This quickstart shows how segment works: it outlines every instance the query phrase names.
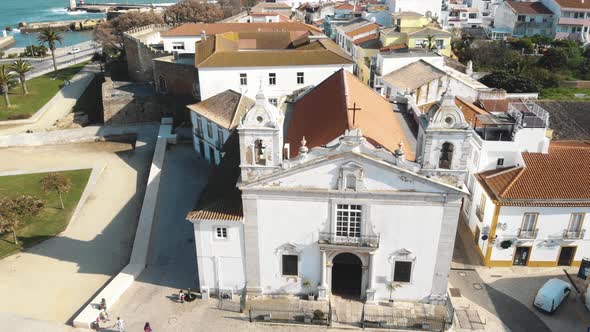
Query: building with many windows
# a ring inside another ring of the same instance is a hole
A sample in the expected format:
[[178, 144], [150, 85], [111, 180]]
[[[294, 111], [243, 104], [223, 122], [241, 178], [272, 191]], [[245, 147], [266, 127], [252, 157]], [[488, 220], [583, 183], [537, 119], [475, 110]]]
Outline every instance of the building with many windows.
[[494, 27], [489, 29], [492, 39], [500, 39], [506, 36], [513, 36], [518, 37], [538, 35], [547, 36], [553, 36], [553, 12], [540, 2], [527, 2], [505, 1], [497, 8], [494, 21]]
[[227, 141], [223, 161], [215, 170], [195, 209], [186, 216], [194, 224], [199, 280], [202, 293], [240, 292], [245, 288], [250, 295], [297, 294], [308, 293], [302, 282], [309, 280], [319, 299], [326, 300], [330, 294], [349, 296], [372, 303], [389, 300], [387, 285], [393, 283], [399, 285], [392, 298], [436, 303], [446, 299], [448, 276], [462, 196], [466, 193], [462, 186], [466, 170], [463, 144], [469, 137], [468, 125], [457, 107], [445, 102], [427, 124], [419, 144], [423, 156], [416, 155], [415, 140], [402, 126], [390, 103], [345, 70], [340, 70], [298, 99], [290, 116], [285, 116], [268, 102], [263, 90], [259, 90], [255, 103], [244, 115], [235, 133]]

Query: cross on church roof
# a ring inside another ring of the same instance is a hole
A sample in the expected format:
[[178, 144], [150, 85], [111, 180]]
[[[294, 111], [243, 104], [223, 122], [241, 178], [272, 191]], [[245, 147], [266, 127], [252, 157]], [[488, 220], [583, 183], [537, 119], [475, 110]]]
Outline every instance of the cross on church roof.
[[361, 108], [357, 108], [356, 105], [356, 101], [354, 104], [353, 102], [353, 107], [346, 110], [354, 112], [353, 113], [353, 128], [355, 127], [356, 117], [356, 112], [362, 110]]

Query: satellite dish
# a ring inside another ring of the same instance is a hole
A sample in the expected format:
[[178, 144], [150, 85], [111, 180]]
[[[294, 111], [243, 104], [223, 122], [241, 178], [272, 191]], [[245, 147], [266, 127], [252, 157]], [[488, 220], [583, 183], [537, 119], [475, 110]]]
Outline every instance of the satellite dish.
[[481, 237], [483, 241], [487, 240], [488, 239], [488, 235], [484, 235]]

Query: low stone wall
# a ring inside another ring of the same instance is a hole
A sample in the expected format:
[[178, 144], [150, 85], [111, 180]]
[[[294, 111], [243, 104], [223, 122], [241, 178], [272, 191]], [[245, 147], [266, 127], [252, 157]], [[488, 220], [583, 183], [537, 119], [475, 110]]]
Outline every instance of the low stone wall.
[[132, 285], [134, 281], [143, 271], [147, 263], [147, 259], [152, 232], [152, 226], [157, 217], [158, 197], [161, 173], [165, 159], [166, 147], [168, 143], [176, 144], [176, 137], [172, 132], [172, 118], [163, 118], [157, 140], [142, 207], [137, 228], [130, 260], [128, 265], [97, 294], [83, 309], [73, 320], [74, 327], [83, 328], [89, 328], [99, 315], [98, 305], [103, 297], [106, 301], [108, 306], [112, 306], [128, 288]]
[[153, 74], [155, 81], [156, 91], [161, 94], [179, 96], [189, 96], [195, 98], [196, 100], [200, 100], [199, 83], [199, 77], [197, 69], [192, 62], [180, 62], [179, 60], [175, 60], [173, 56], [166, 57], [160, 58], [154, 60]]
[[124, 47], [126, 54], [129, 77], [135, 82], [148, 82], [153, 81], [153, 59], [171, 54], [167, 52], [151, 47], [146, 39], [152, 39], [149, 35], [153, 35], [159, 39], [160, 32], [168, 30], [172, 26], [164, 25], [151, 25], [131, 30], [123, 34]]
[[159, 122], [163, 115], [166, 110], [158, 103], [152, 85], [140, 85], [128, 83], [114, 82], [107, 76], [102, 86], [103, 119], [106, 125], [135, 123], [146, 122]]
[[576, 81], [565, 81], [560, 83], [559, 85], [560, 87], [569, 88], [590, 88], [590, 81], [582, 80], [578, 80]]

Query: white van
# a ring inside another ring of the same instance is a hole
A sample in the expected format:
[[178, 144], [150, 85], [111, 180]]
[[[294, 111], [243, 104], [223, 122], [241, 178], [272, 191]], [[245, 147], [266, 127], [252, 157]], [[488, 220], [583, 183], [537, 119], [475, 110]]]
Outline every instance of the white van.
[[559, 305], [568, 297], [571, 292], [572, 287], [569, 283], [562, 280], [556, 278], [552, 278], [545, 283], [539, 290], [536, 295], [533, 303], [536, 307], [541, 309], [546, 312], [551, 313], [555, 312]]

